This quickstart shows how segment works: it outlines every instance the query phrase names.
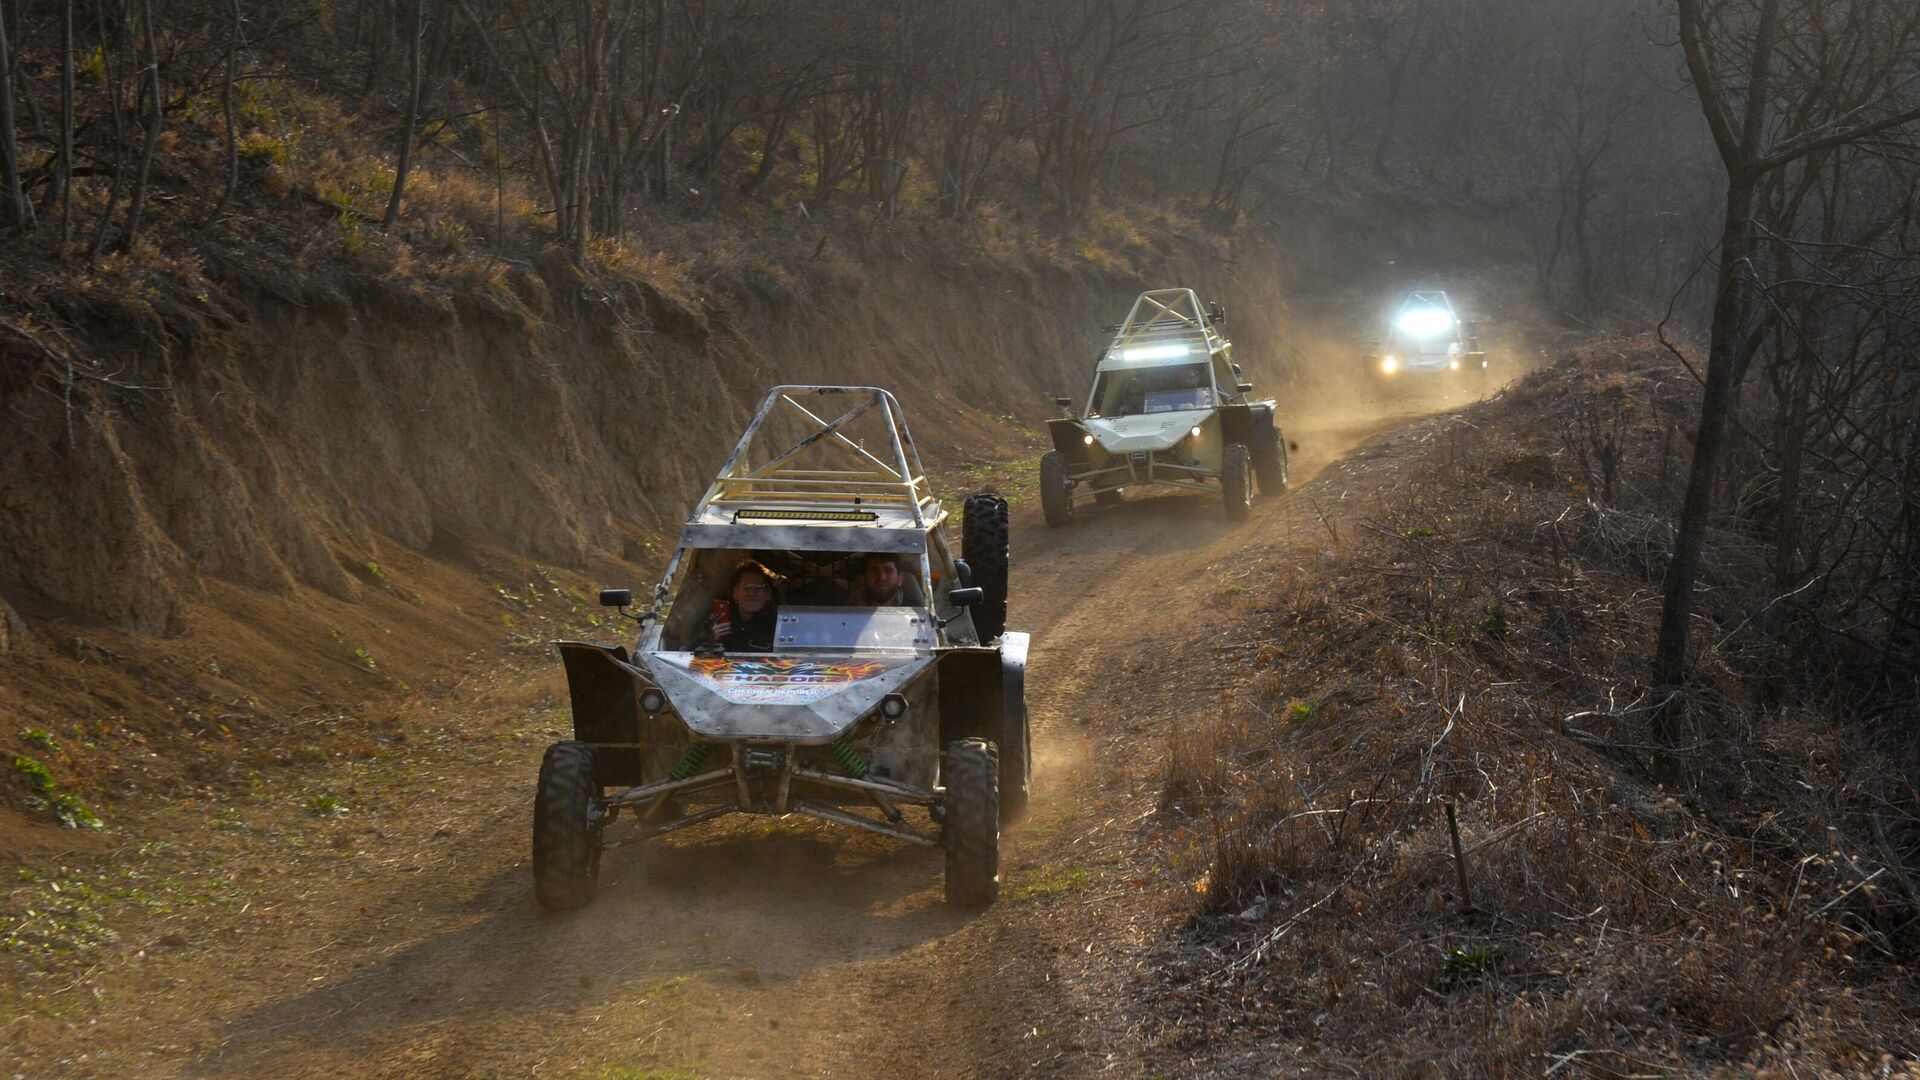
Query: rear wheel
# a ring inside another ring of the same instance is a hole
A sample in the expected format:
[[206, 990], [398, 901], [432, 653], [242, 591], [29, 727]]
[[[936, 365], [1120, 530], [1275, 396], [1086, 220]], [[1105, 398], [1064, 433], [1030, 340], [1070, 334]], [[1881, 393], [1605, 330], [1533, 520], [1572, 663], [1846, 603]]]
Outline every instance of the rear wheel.
[[981, 642], [986, 643], [1000, 636], [1006, 625], [1009, 575], [1009, 515], [1006, 501], [993, 492], [983, 492], [968, 498], [964, 504], [962, 528], [962, 555], [970, 568], [973, 585], [983, 590], [982, 602], [973, 608], [972, 620]]
[[550, 746], [542, 763], [536, 794], [533, 830], [533, 870], [536, 898], [549, 911], [568, 910], [587, 905], [595, 896], [601, 851], [597, 800], [601, 792], [595, 775], [597, 756], [593, 745], [565, 741]]
[[943, 779], [945, 788], [944, 840], [945, 854], [945, 901], [959, 907], [980, 908], [991, 904], [997, 897], [999, 885], [998, 845], [999, 819], [996, 754], [993, 746], [982, 739], [958, 740], [947, 748]]
[[1240, 444], [1229, 444], [1223, 450], [1220, 476], [1224, 506], [1227, 519], [1235, 521], [1245, 520], [1249, 516], [1252, 490], [1250, 461], [1247, 449]]
[[1064, 465], [1059, 451], [1050, 451], [1042, 457], [1040, 465], [1040, 498], [1045, 522], [1050, 527], [1062, 527], [1073, 521], [1072, 502]]

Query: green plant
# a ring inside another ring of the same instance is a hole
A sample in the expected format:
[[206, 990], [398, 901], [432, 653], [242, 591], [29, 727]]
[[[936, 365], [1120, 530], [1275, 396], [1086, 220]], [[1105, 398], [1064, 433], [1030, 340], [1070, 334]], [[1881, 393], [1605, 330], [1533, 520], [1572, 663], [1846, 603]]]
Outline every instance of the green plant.
[[31, 728], [20, 732], [21, 738], [30, 745], [47, 750], [57, 750], [56, 744], [50, 732], [44, 729], [36, 728]]
[[370, 671], [377, 669], [377, 662], [370, 650], [366, 646], [355, 647], [354, 654], [357, 661]]
[[44, 764], [34, 758], [23, 756], [16, 756], [14, 760], [14, 769], [22, 775], [37, 792], [44, 794], [51, 794], [55, 786], [52, 774]]
[[1497, 640], [1504, 640], [1510, 631], [1510, 625], [1501, 606], [1496, 604], [1489, 606], [1476, 623], [1477, 628]]
[[1448, 949], [1444, 955], [1442, 964], [1443, 974], [1453, 979], [1479, 974], [1487, 970], [1493, 960], [1492, 949], [1484, 946], [1455, 946]]
[[1439, 533], [1435, 527], [1428, 525], [1421, 525], [1407, 529], [1404, 534], [1405, 538], [1412, 540], [1424, 539], [1437, 537]]
[[62, 793], [52, 799], [51, 808], [53, 815], [64, 827], [86, 829], [100, 829], [104, 827], [102, 822], [98, 817], [81, 799], [70, 793]]
[[348, 813], [348, 808], [333, 796], [324, 794], [313, 796], [307, 799], [304, 805], [304, 812], [311, 816], [320, 817], [339, 817]]
[[1313, 703], [1298, 699], [1294, 699], [1287, 707], [1287, 715], [1290, 722], [1297, 723], [1302, 723], [1310, 719], [1315, 711]]
[[280, 139], [261, 131], [252, 131], [240, 139], [237, 146], [238, 153], [244, 159], [264, 165], [285, 165], [288, 160], [288, 151], [286, 143]]

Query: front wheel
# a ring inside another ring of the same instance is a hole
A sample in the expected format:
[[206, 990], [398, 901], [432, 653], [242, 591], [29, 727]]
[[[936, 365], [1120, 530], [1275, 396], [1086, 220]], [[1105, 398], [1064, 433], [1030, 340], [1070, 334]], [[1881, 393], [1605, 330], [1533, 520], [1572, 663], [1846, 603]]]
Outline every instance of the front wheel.
[[945, 788], [944, 823], [945, 871], [945, 900], [957, 907], [978, 908], [988, 906], [996, 899], [1000, 882], [998, 856], [999, 833], [998, 766], [994, 745], [979, 739], [958, 740], [947, 747], [943, 778]]
[[601, 792], [595, 776], [598, 755], [591, 744], [563, 741], [549, 747], [540, 769], [533, 820], [533, 870], [536, 898], [541, 906], [549, 911], [570, 910], [587, 905], [596, 893], [601, 850], [597, 801]]
[[1071, 523], [1073, 519], [1073, 507], [1064, 464], [1058, 451], [1050, 451], [1042, 457], [1040, 465], [1040, 498], [1045, 522], [1050, 527], [1061, 527]]
[[1223, 449], [1220, 477], [1224, 507], [1227, 518], [1233, 521], [1245, 520], [1250, 514], [1252, 490], [1250, 460], [1247, 448], [1238, 444], [1229, 444]]

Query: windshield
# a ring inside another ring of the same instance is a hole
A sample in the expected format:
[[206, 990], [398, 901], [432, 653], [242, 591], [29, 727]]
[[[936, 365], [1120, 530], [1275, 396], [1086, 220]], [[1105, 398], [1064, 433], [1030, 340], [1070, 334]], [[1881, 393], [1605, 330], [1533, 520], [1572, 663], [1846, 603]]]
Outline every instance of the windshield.
[[1202, 363], [1101, 372], [1096, 379], [1089, 416], [1115, 417], [1214, 407], [1219, 401], [1210, 365]]

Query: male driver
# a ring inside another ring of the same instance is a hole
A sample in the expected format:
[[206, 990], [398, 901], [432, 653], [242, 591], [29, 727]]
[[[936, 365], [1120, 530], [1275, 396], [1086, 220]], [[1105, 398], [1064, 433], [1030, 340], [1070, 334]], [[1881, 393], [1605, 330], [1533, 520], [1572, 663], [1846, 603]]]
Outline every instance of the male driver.
[[1188, 407], [1203, 408], [1210, 408], [1215, 405], [1212, 388], [1207, 385], [1207, 367], [1203, 365], [1190, 365], [1183, 370], [1181, 378], [1182, 387], [1188, 398]]
[[867, 555], [863, 561], [861, 578], [855, 586], [849, 602], [854, 606], [920, 606], [921, 592], [915, 579], [903, 573], [895, 556], [876, 553]]

